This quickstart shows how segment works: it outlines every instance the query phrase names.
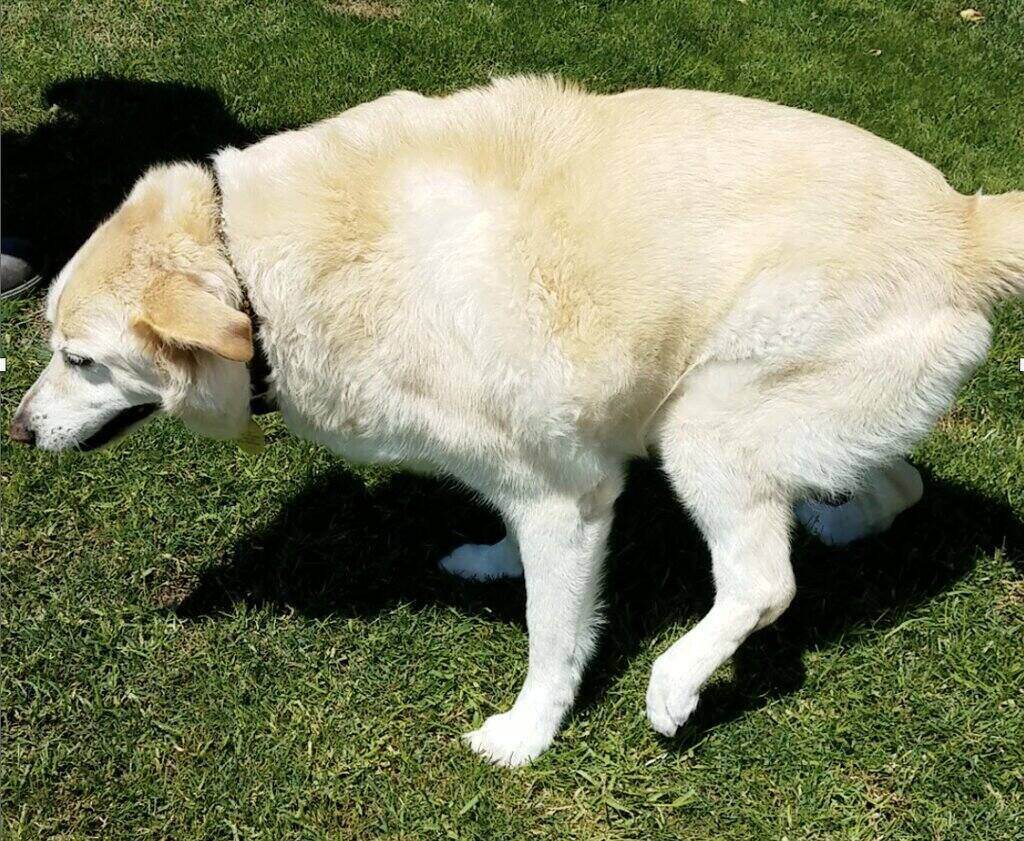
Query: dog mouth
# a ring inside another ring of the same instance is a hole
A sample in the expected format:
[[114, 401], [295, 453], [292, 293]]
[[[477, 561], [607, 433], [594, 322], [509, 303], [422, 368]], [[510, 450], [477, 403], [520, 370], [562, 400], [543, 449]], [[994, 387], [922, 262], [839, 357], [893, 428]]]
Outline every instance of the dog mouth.
[[160, 407], [158, 403], [148, 403], [134, 406], [122, 410], [111, 418], [98, 430], [78, 445], [77, 449], [84, 452], [97, 449], [120, 437], [132, 427], [148, 417]]

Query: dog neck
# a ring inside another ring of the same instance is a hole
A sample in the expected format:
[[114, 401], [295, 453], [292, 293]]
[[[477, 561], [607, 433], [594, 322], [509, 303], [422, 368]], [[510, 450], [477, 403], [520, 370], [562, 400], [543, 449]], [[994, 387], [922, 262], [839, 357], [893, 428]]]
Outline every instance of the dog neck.
[[239, 310], [249, 317], [252, 326], [253, 356], [248, 365], [250, 377], [250, 411], [252, 415], [263, 415], [277, 410], [276, 400], [271, 393], [270, 377], [271, 371], [261, 334], [261, 319], [255, 311], [244, 281], [233, 261], [224, 230], [222, 193], [215, 168], [210, 169], [216, 200], [219, 238], [222, 251], [238, 284], [240, 295]]
[[240, 309], [249, 317], [252, 325], [253, 356], [248, 365], [250, 376], [250, 411], [252, 415], [263, 415], [277, 410], [276, 400], [270, 393], [270, 378], [271, 371], [260, 331], [261, 322], [253, 307], [244, 285], [239, 277], [239, 286], [242, 294]]

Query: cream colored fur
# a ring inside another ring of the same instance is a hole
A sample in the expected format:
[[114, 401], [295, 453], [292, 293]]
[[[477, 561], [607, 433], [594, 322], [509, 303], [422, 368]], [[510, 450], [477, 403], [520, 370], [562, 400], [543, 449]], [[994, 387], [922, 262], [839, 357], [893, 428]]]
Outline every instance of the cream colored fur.
[[[457, 477], [503, 512], [509, 536], [497, 547], [464, 547], [441, 563], [451, 572], [477, 578], [525, 574], [530, 645], [528, 677], [513, 707], [466, 737], [472, 749], [493, 761], [512, 766], [532, 760], [550, 744], [570, 706], [596, 638], [600, 576], [607, 535], [628, 460], [654, 450], [711, 547], [717, 597], [710, 614], [655, 661], [647, 697], [647, 715], [656, 730], [671, 736], [696, 706], [701, 685], [749, 634], [783, 612], [795, 592], [788, 550], [794, 503], [855, 493], [843, 507], [803, 502], [799, 515], [824, 541], [843, 542], [885, 527], [920, 495], [920, 478], [901, 458], [929, 429], [988, 350], [990, 305], [1024, 289], [1024, 201], [1021, 196], [965, 197], [952, 190], [937, 170], [909, 153], [843, 122], [767, 103], [696, 91], [648, 90], [598, 97], [551, 79], [513, 78], [439, 99], [398, 92], [320, 123], [214, 156], [227, 248], [261, 321], [277, 399], [288, 427], [351, 460], [392, 463]], [[19, 413], [44, 448], [66, 448], [103, 421], [102, 402], [153, 399], [204, 433], [237, 438], [246, 418], [245, 349], [208, 319], [203, 337], [146, 335], [146, 305], [184, 278], [187, 294], [214, 307], [238, 305], [239, 283], [218, 248], [215, 182], [203, 168], [185, 164], [153, 170], [64, 270], [50, 294], [55, 357]], [[87, 355], [113, 373], [103, 393], [63, 362], [64, 351]]]

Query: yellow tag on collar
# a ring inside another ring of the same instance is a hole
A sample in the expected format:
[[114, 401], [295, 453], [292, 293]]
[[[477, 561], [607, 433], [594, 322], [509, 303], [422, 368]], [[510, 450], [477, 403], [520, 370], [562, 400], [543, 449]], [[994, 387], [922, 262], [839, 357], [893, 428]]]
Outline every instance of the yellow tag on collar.
[[246, 430], [236, 442], [240, 449], [249, 454], [254, 455], [258, 454], [264, 450], [266, 445], [265, 437], [263, 431], [253, 418], [250, 417]]

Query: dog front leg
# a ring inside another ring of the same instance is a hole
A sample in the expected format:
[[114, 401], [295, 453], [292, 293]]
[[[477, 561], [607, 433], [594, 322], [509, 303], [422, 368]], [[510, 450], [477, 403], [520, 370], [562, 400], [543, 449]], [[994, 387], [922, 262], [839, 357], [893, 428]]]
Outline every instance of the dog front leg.
[[574, 700], [583, 670], [594, 649], [598, 622], [598, 594], [606, 541], [612, 518], [612, 505], [621, 485], [619, 480], [609, 480], [594, 492], [577, 498], [543, 497], [508, 511], [508, 522], [514, 525], [521, 552], [527, 591], [527, 622], [529, 637], [529, 663], [526, 679], [511, 710], [488, 718], [481, 728], [463, 737], [474, 751], [490, 761], [507, 767], [528, 764], [549, 746]]
[[503, 540], [492, 545], [478, 544], [463, 544], [439, 562], [439, 567], [450, 574], [470, 580], [485, 581], [503, 578], [522, 578], [523, 572], [518, 543], [508, 527], [508, 532]]

